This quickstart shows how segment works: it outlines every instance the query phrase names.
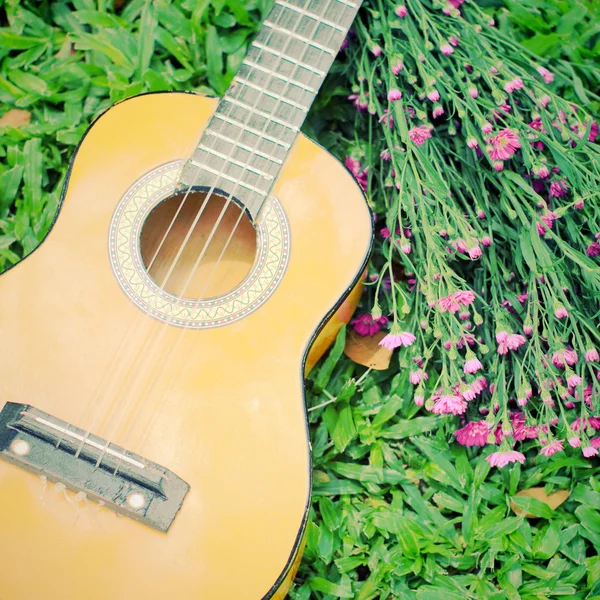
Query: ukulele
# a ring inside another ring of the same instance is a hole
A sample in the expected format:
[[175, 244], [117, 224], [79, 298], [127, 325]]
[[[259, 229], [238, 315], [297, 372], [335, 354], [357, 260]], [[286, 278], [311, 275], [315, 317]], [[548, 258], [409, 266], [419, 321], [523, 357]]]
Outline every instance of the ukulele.
[[70, 165], [58, 217], [42, 246], [0, 278], [0, 594], [1, 600], [253, 600], [285, 597], [301, 558], [311, 492], [311, 464], [303, 380], [357, 306], [372, 238], [372, 218], [361, 189], [343, 165], [298, 130], [355, 17], [360, 0], [276, 0], [225, 96], [219, 100], [192, 93], [151, 93], [128, 99], [109, 109], [88, 129]]

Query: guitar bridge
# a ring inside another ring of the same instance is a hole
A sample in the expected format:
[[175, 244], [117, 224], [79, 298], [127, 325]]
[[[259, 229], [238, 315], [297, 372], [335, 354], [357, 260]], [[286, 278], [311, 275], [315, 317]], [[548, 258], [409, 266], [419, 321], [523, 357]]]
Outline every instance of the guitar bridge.
[[85, 493], [90, 499], [103, 503], [116, 512], [143, 523], [161, 532], [167, 532], [181, 506], [190, 486], [172, 472], [135, 454], [28, 405], [8, 402], [0, 412], [0, 458], [54, 482], [61, 482], [71, 491]]

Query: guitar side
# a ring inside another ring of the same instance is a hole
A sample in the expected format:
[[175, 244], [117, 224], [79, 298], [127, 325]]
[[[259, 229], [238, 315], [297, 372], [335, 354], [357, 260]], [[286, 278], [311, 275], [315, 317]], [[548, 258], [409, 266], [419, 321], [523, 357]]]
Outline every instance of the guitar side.
[[[341, 164], [310, 140], [299, 136], [274, 190], [286, 213], [291, 229], [290, 263], [279, 287], [265, 304], [249, 316], [226, 327], [185, 332], [172, 360], [157, 384], [167, 390], [163, 406], [141, 402], [138, 413], [127, 415], [126, 425], [114, 441], [126, 447], [133, 442], [146, 457], [173, 470], [192, 487], [168, 534], [161, 533], [96, 505], [75, 507], [52, 486], [44, 491], [39, 478], [0, 460], [0, 527], [3, 543], [0, 547], [0, 596], [14, 600], [47, 599], [161, 598], [176, 592], [179, 598], [259, 599], [284, 597], [299, 559], [310, 496], [310, 453], [305, 413], [302, 368], [310, 369], [355, 308], [371, 243], [371, 218], [361, 190]], [[26, 403], [85, 429], [93, 424], [86, 404], [110, 369], [115, 353], [122, 352], [124, 364], [141, 382], [152, 377], [161, 356], [174, 346], [180, 331], [170, 327], [152, 356], [138, 362], [147, 336], [156, 340], [164, 325], [143, 315], [118, 286], [108, 259], [107, 235], [116, 205], [134, 181], [156, 167], [186, 156], [215, 108], [218, 101], [191, 94], [168, 93], [140, 96], [114, 106], [89, 130], [74, 159], [59, 218], [47, 239], [32, 255], [0, 278], [0, 402]], [[96, 423], [104, 432], [112, 429], [110, 415], [119, 407], [119, 393], [103, 395]], [[120, 342], [131, 323], [143, 333]], [[117, 390], [126, 375], [116, 375], [109, 388]], [[153, 423], [148, 438], [136, 421]]]

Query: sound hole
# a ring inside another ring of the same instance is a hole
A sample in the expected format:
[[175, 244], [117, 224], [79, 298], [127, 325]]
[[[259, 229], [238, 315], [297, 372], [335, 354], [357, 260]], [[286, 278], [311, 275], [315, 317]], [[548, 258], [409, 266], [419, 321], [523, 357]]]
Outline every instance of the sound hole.
[[[224, 295], [232, 290], [246, 278], [253, 264], [256, 251], [256, 230], [246, 213], [239, 217], [242, 210], [236, 203], [213, 193], [206, 202], [206, 192], [189, 193], [184, 202], [184, 194], [179, 194], [164, 201], [151, 212], [143, 226], [141, 236], [141, 253], [144, 264], [154, 282], [161, 288], [178, 297], [182, 295], [187, 298], [205, 299]], [[189, 240], [185, 241], [193, 226]], [[200, 210], [202, 211], [195, 225]]]

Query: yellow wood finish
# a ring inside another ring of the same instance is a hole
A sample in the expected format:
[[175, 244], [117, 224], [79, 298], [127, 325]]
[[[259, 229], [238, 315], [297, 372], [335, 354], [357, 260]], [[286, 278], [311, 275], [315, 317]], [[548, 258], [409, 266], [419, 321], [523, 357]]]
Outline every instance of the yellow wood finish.
[[[168, 534], [162, 534], [98, 506], [72, 505], [50, 485], [44, 492], [41, 479], [0, 460], [0, 600], [214, 600], [257, 600], [264, 597], [283, 598], [291, 580], [290, 567], [298, 561], [310, 490], [310, 460], [303, 393], [302, 360], [315, 330], [363, 269], [371, 238], [371, 220], [362, 192], [342, 165], [314, 143], [300, 135], [274, 189], [290, 220], [292, 248], [288, 273], [267, 303], [249, 316], [226, 327], [198, 331], [170, 328], [146, 316], [126, 297], [115, 280], [107, 256], [107, 232], [115, 206], [132, 183], [154, 167], [190, 154], [217, 101], [190, 94], [149, 94], [115, 105], [90, 129], [76, 155], [61, 213], [46, 242], [21, 264], [0, 277], [0, 401], [26, 402], [59, 418], [97, 433], [174, 471], [192, 487]], [[312, 365], [332, 336], [331, 330], [315, 347], [307, 363]], [[346, 321], [358, 299], [355, 295], [335, 317]], [[90, 409], [96, 390], [101, 392]]]

